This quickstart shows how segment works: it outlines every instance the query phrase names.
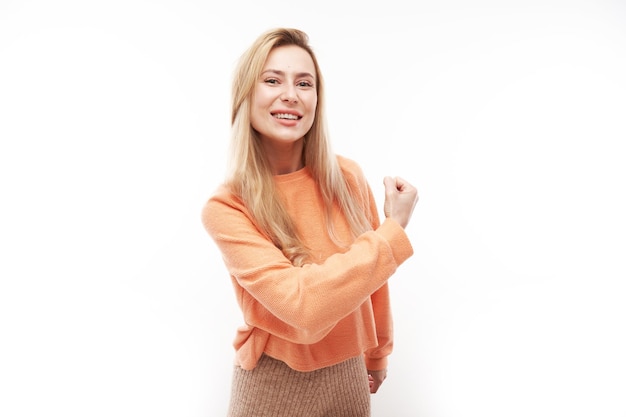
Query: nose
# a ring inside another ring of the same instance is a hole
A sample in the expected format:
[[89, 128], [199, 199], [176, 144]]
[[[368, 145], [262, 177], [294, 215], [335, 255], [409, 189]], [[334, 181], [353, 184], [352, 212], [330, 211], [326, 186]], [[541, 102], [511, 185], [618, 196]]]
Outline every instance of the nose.
[[282, 92], [281, 96], [280, 97], [281, 101], [286, 102], [295, 103], [298, 101], [296, 88], [293, 86], [286, 85]]

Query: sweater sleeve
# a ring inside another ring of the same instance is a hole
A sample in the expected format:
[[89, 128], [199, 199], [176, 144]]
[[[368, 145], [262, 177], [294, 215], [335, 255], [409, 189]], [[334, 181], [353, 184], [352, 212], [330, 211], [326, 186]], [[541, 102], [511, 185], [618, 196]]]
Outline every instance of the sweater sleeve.
[[[378, 346], [369, 349], [364, 353], [367, 370], [381, 370], [386, 368], [388, 363], [388, 357], [391, 353], [393, 348], [393, 320], [390, 301], [389, 286], [388, 281], [370, 296], [371, 300], [375, 322]], [[372, 222], [372, 227], [375, 229], [380, 226], [379, 214], [377, 208], [375, 199], [369, 184], [365, 183], [364, 186], [368, 193], [369, 204]]]
[[413, 254], [413, 249], [403, 228], [395, 221], [387, 219], [375, 230], [364, 233], [356, 239], [346, 252], [331, 255], [322, 264], [307, 264], [301, 267], [294, 266], [274, 244], [255, 227], [242, 204], [225, 190], [215, 194], [205, 205], [202, 212], [202, 219], [204, 226], [219, 248], [228, 271], [241, 289], [237, 295], [247, 324], [261, 329], [294, 343], [309, 344], [319, 341], [332, 329], [335, 324], [365, 302], [371, 294], [381, 288], [400, 265]]
[[377, 338], [378, 344], [376, 347], [369, 349], [365, 352], [365, 359], [367, 370], [381, 370], [387, 368], [388, 357], [391, 353], [393, 348], [393, 324], [389, 293], [389, 286], [387, 282], [379, 289], [373, 293], [371, 297], [375, 320]]

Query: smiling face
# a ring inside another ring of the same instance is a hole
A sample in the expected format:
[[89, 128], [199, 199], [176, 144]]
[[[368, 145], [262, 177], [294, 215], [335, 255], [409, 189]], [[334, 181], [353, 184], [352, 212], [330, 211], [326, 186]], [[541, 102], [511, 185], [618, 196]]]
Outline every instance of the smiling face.
[[310, 55], [303, 48], [293, 45], [275, 47], [268, 56], [254, 90], [252, 100], [250, 117], [252, 126], [259, 134], [266, 149], [285, 150], [290, 149], [302, 151], [301, 140], [310, 129], [314, 121], [317, 103], [316, 72], [314, 63]]

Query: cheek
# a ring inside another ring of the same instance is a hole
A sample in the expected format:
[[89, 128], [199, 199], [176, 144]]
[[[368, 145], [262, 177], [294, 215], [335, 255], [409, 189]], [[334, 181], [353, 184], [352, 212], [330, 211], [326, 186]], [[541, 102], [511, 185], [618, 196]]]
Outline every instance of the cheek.
[[256, 88], [252, 97], [252, 102], [254, 107], [262, 108], [270, 106], [276, 99], [276, 93], [272, 89], [266, 88], [262, 88], [265, 86], [260, 86]]
[[316, 108], [317, 110], [317, 93], [312, 96], [314, 97], [311, 97], [311, 109], [315, 110]]
[[308, 110], [313, 112], [316, 110], [317, 104], [317, 95], [313, 95], [311, 96], [306, 98], [306, 105], [308, 109]]
[[253, 104], [251, 107], [250, 114], [250, 123], [253, 129], [258, 131], [261, 126], [261, 114], [257, 107]]
[[256, 94], [251, 98], [250, 115], [250, 120], [254, 127], [267, 111], [267, 107], [263, 95]]
[[313, 116], [314, 119], [316, 115], [317, 103], [317, 97], [315, 97], [315, 98], [311, 100], [310, 107], [310, 112]]

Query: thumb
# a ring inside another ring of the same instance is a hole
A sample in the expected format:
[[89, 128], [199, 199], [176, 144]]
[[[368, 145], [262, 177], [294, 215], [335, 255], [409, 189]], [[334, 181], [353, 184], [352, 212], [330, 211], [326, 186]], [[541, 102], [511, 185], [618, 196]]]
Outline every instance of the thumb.
[[385, 176], [383, 180], [383, 181], [385, 188], [385, 192], [388, 193], [392, 192], [397, 190], [396, 180], [390, 176]]
[[395, 180], [389, 176], [384, 176], [383, 182], [385, 189], [384, 212], [385, 217], [391, 217], [391, 201], [394, 191], [396, 191], [396, 187]]

